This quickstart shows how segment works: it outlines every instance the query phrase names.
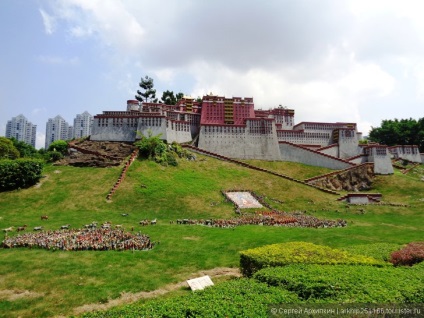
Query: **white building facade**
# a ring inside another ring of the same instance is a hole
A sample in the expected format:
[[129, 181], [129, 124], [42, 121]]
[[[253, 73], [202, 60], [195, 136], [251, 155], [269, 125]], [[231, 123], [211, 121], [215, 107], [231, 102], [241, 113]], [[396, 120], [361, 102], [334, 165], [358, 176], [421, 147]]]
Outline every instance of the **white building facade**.
[[48, 119], [46, 126], [46, 131], [45, 148], [47, 149], [51, 143], [57, 140], [67, 140], [72, 139], [72, 133], [70, 136], [69, 132], [73, 130], [68, 128], [70, 127], [68, 123], [59, 115], [58, 116]]
[[86, 111], [81, 114], [77, 114], [74, 120], [73, 131], [72, 137], [77, 139], [91, 135], [92, 126], [93, 122], [93, 116], [89, 113]]
[[6, 138], [14, 138], [18, 140], [18, 141], [22, 141], [35, 147], [36, 139], [36, 128], [37, 126], [28, 121], [26, 117], [21, 114], [13, 118], [7, 122], [6, 129]]

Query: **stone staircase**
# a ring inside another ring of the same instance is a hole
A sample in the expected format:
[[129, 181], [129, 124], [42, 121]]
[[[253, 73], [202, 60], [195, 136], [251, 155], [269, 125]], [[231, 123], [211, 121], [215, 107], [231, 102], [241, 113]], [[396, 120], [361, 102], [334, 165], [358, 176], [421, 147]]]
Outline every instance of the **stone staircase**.
[[133, 152], [129, 158], [126, 162], [122, 170], [120, 175], [114, 185], [111, 189], [106, 197], [107, 200], [111, 200], [112, 195], [113, 195], [123, 180], [126, 174], [126, 173], [134, 160], [137, 158], [139, 150], [137, 149], [133, 151]]

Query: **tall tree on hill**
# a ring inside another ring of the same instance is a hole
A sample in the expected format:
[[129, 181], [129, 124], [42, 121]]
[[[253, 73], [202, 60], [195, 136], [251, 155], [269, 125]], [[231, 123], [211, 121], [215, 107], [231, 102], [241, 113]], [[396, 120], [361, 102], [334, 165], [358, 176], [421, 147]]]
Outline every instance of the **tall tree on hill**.
[[145, 78], [142, 78], [139, 84], [140, 88], [144, 89], [142, 90], [144, 91], [138, 90], [137, 89], [137, 94], [135, 97], [138, 101], [143, 102], [147, 102], [151, 101], [155, 102], [157, 101], [156, 96], [156, 89], [154, 89], [154, 86], [153, 79], [149, 77], [146, 74]]
[[166, 90], [168, 91], [163, 92], [161, 99], [161, 103], [162, 102], [167, 105], [174, 105], [176, 104], [178, 100], [182, 99], [184, 97], [184, 93], [180, 92], [175, 95], [173, 91]]
[[171, 91], [167, 90], [163, 92], [161, 99], [162, 102], [167, 105], [175, 105], [177, 101], [176, 97], [174, 95], [173, 91]]
[[411, 119], [391, 120], [383, 120], [381, 126], [381, 127], [372, 128], [369, 135], [369, 140], [390, 146], [399, 145], [416, 145], [420, 148], [420, 152], [424, 152], [424, 118], [417, 120], [409, 118]]
[[176, 94], [176, 99], [177, 101], [183, 98], [184, 97], [184, 93], [180, 92]]

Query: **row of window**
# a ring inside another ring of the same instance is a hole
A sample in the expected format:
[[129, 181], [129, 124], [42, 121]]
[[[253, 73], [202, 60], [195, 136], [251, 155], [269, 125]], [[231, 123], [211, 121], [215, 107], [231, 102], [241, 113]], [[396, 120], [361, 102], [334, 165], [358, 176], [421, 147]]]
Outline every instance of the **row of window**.
[[312, 133], [298, 132], [300, 133], [277, 130], [277, 134], [278, 138], [283, 138], [281, 139], [288, 138], [307, 139], [322, 139], [327, 140], [330, 138], [330, 134], [326, 133]]
[[233, 127], [215, 126], [204, 126], [204, 131], [207, 133], [229, 133], [233, 134], [235, 133], [240, 134], [245, 132], [245, 127]]

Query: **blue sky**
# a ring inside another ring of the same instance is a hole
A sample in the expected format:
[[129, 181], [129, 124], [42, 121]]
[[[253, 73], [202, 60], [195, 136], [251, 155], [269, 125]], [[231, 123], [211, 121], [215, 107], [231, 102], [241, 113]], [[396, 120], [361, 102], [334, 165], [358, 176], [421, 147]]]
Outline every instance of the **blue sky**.
[[165, 89], [197, 97], [210, 92], [227, 96], [254, 97], [255, 107], [265, 109], [281, 105], [295, 109], [295, 121], [356, 122], [365, 136], [371, 127], [379, 126], [383, 119], [424, 118], [424, 22], [421, 16], [424, 11], [424, 3], [419, 0], [269, 0], [265, 1], [237, 0], [198, 1], [192, 0], [1, 0], [0, 5], [0, 71], [0, 135], [4, 135], [7, 120], [22, 113], [37, 127], [37, 148], [43, 147], [46, 121], [59, 114], [72, 124], [75, 115], [87, 111], [94, 115], [106, 110], [125, 110], [127, 99], [133, 99], [141, 77], [148, 75], [153, 78], [159, 97]]

